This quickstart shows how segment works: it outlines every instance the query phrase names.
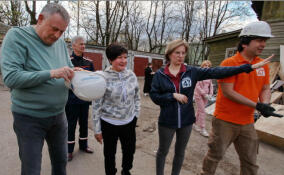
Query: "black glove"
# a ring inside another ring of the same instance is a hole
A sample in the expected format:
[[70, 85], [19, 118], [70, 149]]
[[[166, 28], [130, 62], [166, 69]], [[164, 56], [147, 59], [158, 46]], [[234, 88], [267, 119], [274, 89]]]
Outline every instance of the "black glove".
[[262, 115], [265, 117], [273, 116], [278, 117], [283, 117], [283, 115], [278, 114], [274, 113], [275, 109], [268, 104], [263, 103], [259, 103], [259, 101], [256, 106], [256, 108], [261, 114]]

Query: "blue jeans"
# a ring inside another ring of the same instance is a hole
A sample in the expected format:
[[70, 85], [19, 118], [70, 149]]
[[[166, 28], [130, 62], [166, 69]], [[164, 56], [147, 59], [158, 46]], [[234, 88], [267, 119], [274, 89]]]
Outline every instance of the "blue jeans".
[[41, 168], [42, 150], [45, 139], [47, 141], [52, 168], [52, 175], [66, 175], [67, 153], [67, 129], [68, 131], [67, 121], [64, 113], [46, 118], [38, 118], [25, 115], [13, 112], [14, 121], [13, 126], [17, 137], [19, 149], [19, 154], [21, 162], [21, 175], [40, 175]]

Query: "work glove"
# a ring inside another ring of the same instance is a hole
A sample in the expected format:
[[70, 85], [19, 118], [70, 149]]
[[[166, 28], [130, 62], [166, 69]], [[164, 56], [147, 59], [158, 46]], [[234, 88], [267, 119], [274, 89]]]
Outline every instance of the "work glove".
[[275, 109], [268, 104], [263, 103], [259, 103], [259, 101], [256, 106], [256, 108], [261, 114], [262, 115], [267, 118], [267, 117], [272, 116], [279, 117], [283, 117], [283, 115], [278, 114], [274, 113]]

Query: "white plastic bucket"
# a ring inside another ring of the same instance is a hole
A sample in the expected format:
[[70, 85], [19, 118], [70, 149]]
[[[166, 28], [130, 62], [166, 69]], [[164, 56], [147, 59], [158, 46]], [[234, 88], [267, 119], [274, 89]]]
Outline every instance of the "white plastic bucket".
[[68, 88], [70, 88], [79, 99], [87, 101], [90, 101], [101, 98], [104, 94], [106, 89], [106, 82], [105, 78], [102, 74], [102, 73], [97, 72], [81, 71], [76, 71], [75, 73], [74, 71], [74, 76], [71, 81], [71, 85], [70, 83], [65, 83]]

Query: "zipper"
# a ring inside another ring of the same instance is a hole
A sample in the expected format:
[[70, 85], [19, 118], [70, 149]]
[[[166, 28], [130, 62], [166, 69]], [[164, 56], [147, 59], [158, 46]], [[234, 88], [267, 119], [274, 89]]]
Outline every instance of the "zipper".
[[[178, 128], [181, 128], [181, 118], [180, 105], [178, 101], [177, 100], [178, 110]], [[161, 71], [159, 72], [166, 77], [173, 85], [175, 89], [175, 92], [177, 92], [176, 88], [174, 84], [168, 76], [166, 75]], [[183, 76], [185, 73], [184, 71], [182, 75], [181, 74], [181, 79], [179, 79], [182, 80]], [[181, 81], [180, 81], [180, 85], [179, 92], [180, 94], [181, 85]]]
[[[178, 128], [181, 128], [181, 112], [180, 105], [178, 102]], [[179, 91], [180, 94], [181, 92], [181, 88], [182, 86], [181, 85], [183, 76], [185, 73], [184, 71], [183, 74], [181, 76], [180, 83], [179, 88], [180, 86]]]

